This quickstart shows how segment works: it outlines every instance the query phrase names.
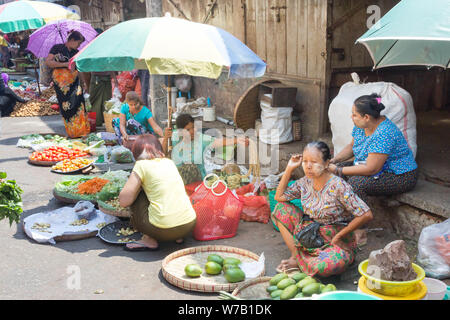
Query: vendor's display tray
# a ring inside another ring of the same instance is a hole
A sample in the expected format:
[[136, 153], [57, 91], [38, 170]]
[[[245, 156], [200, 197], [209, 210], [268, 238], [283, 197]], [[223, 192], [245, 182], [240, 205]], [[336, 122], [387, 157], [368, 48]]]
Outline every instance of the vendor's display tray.
[[118, 239], [128, 238], [135, 241], [139, 241], [143, 237], [142, 233], [138, 232], [128, 236], [120, 235], [122, 236], [117, 236], [117, 234], [121, 228], [127, 229], [132, 227], [128, 221], [118, 221], [109, 224], [101, 228], [98, 233], [98, 236], [104, 241], [111, 244], [116, 244], [125, 245], [127, 242], [119, 242]]
[[80, 198], [70, 198], [58, 193], [55, 188], [54, 190], [53, 188], [53, 195], [55, 198], [56, 199], [62, 202], [70, 204], [75, 204], [83, 200], [92, 202], [95, 205], [97, 205], [97, 201], [95, 200], [88, 200]]
[[262, 299], [271, 298], [269, 293], [266, 290], [267, 286], [268, 288], [271, 277], [260, 277], [255, 279], [249, 280], [237, 287], [232, 293], [232, 295], [242, 299], [248, 300], [257, 299]]
[[[185, 290], [203, 292], [215, 292], [224, 291], [231, 292], [244, 282], [232, 283], [228, 283], [222, 274], [215, 276], [209, 275], [204, 272], [199, 278], [191, 278], [186, 275], [184, 269], [186, 265], [194, 263], [203, 267], [207, 260], [208, 255], [213, 254], [218, 254], [225, 258], [232, 257], [237, 258], [243, 262], [254, 262], [259, 260], [259, 256], [256, 254], [247, 250], [233, 247], [216, 245], [189, 248], [177, 251], [167, 256], [162, 263], [162, 273], [164, 278], [170, 283], [175, 286]], [[264, 270], [258, 275], [259, 276], [264, 276]]]
[[131, 212], [128, 210], [127, 209], [123, 210], [113, 210], [104, 206], [103, 203], [104, 202], [99, 201], [98, 204], [99, 210], [106, 214], [114, 216], [126, 218], [130, 218], [131, 216]]
[[[91, 164], [86, 165], [83, 167], [75, 170], [69, 171], [64, 171], [51, 169], [51, 172], [62, 174], [72, 174], [82, 172], [86, 170], [86, 172], [89, 167], [95, 168], [93, 163], [89, 163]], [[54, 165], [58, 165], [58, 164], [63, 161], [61, 161], [57, 163]]]
[[59, 162], [43, 161], [33, 160], [29, 159], [28, 161], [29, 163], [34, 165], [41, 166], [50, 167], [58, 163]]
[[[57, 236], [53, 238], [56, 242], [71, 241], [81, 240], [94, 237], [97, 235], [98, 231], [93, 231], [89, 233], [75, 234], [71, 234], [59, 236]], [[22, 225], [23, 230], [25, 233], [25, 221]]]

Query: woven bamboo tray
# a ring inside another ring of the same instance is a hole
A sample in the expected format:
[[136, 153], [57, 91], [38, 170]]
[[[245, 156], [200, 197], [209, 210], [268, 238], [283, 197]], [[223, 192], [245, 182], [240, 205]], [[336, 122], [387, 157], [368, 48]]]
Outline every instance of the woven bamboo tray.
[[95, 205], [97, 205], [97, 201], [95, 200], [89, 200], [78, 198], [80, 199], [74, 199], [62, 196], [63, 195], [57, 194], [59, 193], [55, 190], [57, 189], [53, 189], [53, 194], [54, 198], [62, 202], [70, 204], [75, 204], [79, 202], [79, 201], [83, 201], [83, 200], [92, 202]]
[[271, 298], [270, 294], [265, 290], [269, 286], [269, 282], [272, 277], [261, 277], [250, 280], [247, 281], [233, 290], [232, 295], [245, 300], [258, 299]]
[[98, 204], [99, 210], [106, 214], [114, 216], [126, 218], [130, 218], [131, 217], [131, 213], [129, 209], [119, 210], [121, 211], [113, 210], [109, 209], [103, 206], [101, 201], [99, 201]]
[[[81, 240], [89, 238], [94, 237], [98, 234], [98, 231], [93, 231], [89, 233], [77, 234], [67, 235], [57, 236], [53, 238], [56, 242], [71, 241]], [[22, 223], [22, 227], [24, 232], [25, 232], [25, 223]]]
[[[243, 282], [233, 283], [228, 283], [222, 274], [215, 276], [209, 275], [204, 272], [199, 278], [190, 278], [185, 275], [184, 269], [187, 264], [196, 263], [203, 267], [206, 264], [208, 255], [215, 253], [220, 255], [224, 258], [232, 257], [240, 259], [243, 262], [254, 262], [259, 260], [259, 256], [249, 251], [242, 249], [233, 247], [216, 245], [189, 248], [177, 251], [167, 256], [162, 263], [162, 273], [164, 278], [171, 284], [184, 290], [211, 293], [222, 291], [231, 292]], [[264, 271], [258, 276], [264, 276]]]
[[260, 97], [260, 85], [264, 83], [281, 83], [277, 80], [262, 80], [257, 82], [248, 88], [244, 94], [239, 99], [235, 106], [234, 113], [234, 122], [237, 128], [243, 129], [245, 131], [252, 128], [255, 128], [255, 123], [258, 118], [259, 120], [261, 116]]
[[29, 163], [37, 166], [50, 167], [57, 164], [59, 162], [57, 161], [52, 161], [54, 162], [48, 161], [43, 161], [33, 160], [29, 159], [28, 161]]

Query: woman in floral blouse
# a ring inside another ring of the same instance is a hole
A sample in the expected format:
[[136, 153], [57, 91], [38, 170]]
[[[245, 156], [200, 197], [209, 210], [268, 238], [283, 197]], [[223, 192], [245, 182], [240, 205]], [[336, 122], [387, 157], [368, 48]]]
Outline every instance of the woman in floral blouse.
[[[302, 155], [295, 155], [291, 157], [284, 174], [276, 191], [275, 200], [279, 201], [272, 214], [272, 219], [277, 226], [291, 254], [290, 258], [282, 261], [276, 271], [282, 271], [293, 268], [297, 268], [311, 276], [317, 275], [325, 277], [342, 273], [354, 260], [356, 252], [356, 242], [353, 232], [372, 219], [372, 213], [368, 206], [354, 193], [351, 186], [341, 178], [332, 174], [327, 170], [331, 157], [329, 147], [323, 142], [312, 142], [306, 146]], [[319, 248], [308, 248], [300, 242], [295, 235], [313, 222], [320, 223], [319, 233], [325, 244]], [[293, 171], [302, 165], [305, 175], [288, 188], [287, 185]], [[301, 199], [304, 212], [287, 202], [296, 198]]]

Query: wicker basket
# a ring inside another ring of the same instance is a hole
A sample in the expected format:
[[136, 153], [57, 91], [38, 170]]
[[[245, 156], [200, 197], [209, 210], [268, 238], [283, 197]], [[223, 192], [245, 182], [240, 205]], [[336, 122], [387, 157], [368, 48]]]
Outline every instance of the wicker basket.
[[104, 116], [105, 127], [107, 132], [115, 133], [114, 129], [113, 128], [112, 122], [114, 118], [118, 118], [118, 116], [117, 115], [104, 112], [103, 114]]
[[[252, 252], [242, 249], [233, 247], [216, 245], [204, 246], [189, 248], [177, 251], [167, 256], [162, 263], [162, 273], [164, 278], [170, 283], [175, 286], [185, 290], [210, 293], [222, 291], [231, 292], [243, 282], [233, 283], [228, 283], [222, 275], [211, 276], [204, 273], [198, 278], [190, 278], [185, 275], [184, 269], [187, 264], [196, 263], [202, 266], [206, 263], [208, 255], [214, 253], [218, 254], [224, 257], [234, 257], [239, 259], [243, 262], [249, 262], [258, 261], [259, 256]], [[264, 271], [259, 276], [264, 276]]]

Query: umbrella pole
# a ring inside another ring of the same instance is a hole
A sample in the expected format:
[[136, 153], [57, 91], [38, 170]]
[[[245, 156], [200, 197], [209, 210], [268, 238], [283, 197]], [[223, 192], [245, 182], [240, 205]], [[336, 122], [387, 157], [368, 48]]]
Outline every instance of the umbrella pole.
[[[168, 83], [167, 88], [168, 98], [167, 96], [168, 101], [167, 105], [168, 109], [168, 122], [167, 126], [168, 128], [172, 128], [172, 110], [171, 91], [171, 77], [172, 76], [168, 75]], [[167, 156], [170, 157], [171, 155], [172, 148], [171, 139], [168, 139], [167, 144], [168, 142], [167, 151]]]
[[36, 64], [34, 64], [34, 69], [37, 82], [38, 88], [39, 96], [41, 96], [41, 92], [39, 75], [37, 71]]

